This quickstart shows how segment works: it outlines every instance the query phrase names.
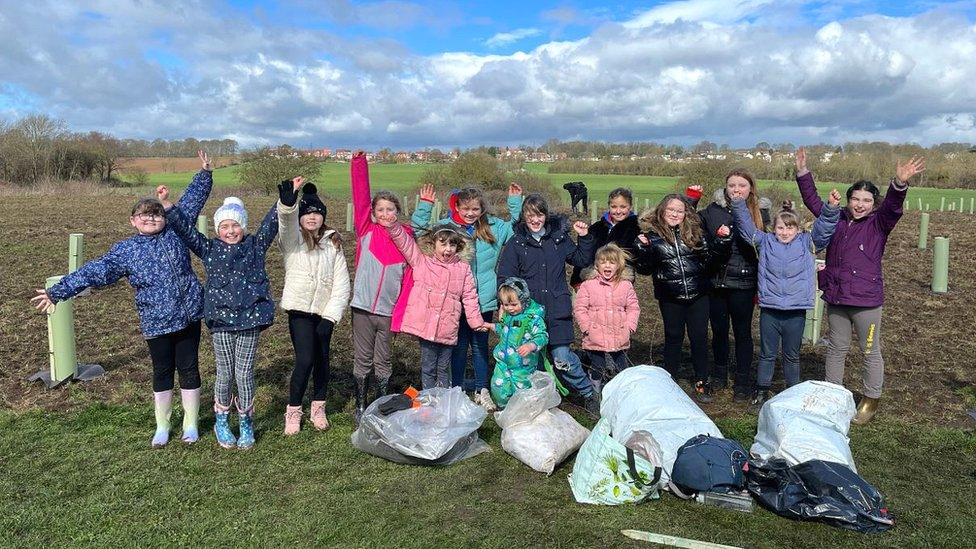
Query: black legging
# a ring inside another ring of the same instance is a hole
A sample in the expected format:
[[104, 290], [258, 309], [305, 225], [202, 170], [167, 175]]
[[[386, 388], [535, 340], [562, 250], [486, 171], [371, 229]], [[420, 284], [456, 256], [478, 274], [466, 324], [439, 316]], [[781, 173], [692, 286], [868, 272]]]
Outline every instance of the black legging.
[[179, 371], [180, 388], [188, 390], [199, 389], [201, 385], [201, 380], [199, 370], [198, 355], [201, 330], [201, 325], [199, 319], [179, 331], [152, 338], [146, 340], [153, 365], [153, 391], [158, 392], [171, 390], [174, 386], [174, 372]]
[[709, 377], [709, 366], [707, 356], [707, 339], [709, 299], [706, 294], [690, 301], [659, 300], [665, 333], [664, 360], [665, 368], [672, 376], [676, 376], [681, 360], [682, 347], [686, 326], [690, 345], [695, 377], [694, 381], [707, 382]]
[[325, 401], [329, 376], [329, 354], [330, 342], [334, 326], [332, 322], [313, 314], [288, 310], [289, 330], [295, 353], [295, 363], [290, 382], [289, 405], [301, 406], [308, 383], [309, 372], [312, 376], [313, 382], [312, 401]]
[[753, 362], [754, 352], [753, 348], [752, 325], [756, 290], [726, 289], [713, 289], [709, 298], [710, 308], [709, 317], [712, 330], [712, 345], [714, 365], [713, 370], [713, 377], [723, 385], [727, 383], [729, 354], [729, 331], [730, 319], [735, 340], [734, 390], [741, 392], [746, 392], [752, 390]]

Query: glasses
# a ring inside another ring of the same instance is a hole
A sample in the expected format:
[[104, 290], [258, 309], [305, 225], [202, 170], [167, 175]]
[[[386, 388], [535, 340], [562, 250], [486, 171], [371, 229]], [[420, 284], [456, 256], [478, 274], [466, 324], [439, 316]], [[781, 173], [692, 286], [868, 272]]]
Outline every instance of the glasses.
[[155, 221], [160, 220], [164, 218], [164, 216], [160, 214], [148, 213], [140, 213], [133, 216], [142, 221]]

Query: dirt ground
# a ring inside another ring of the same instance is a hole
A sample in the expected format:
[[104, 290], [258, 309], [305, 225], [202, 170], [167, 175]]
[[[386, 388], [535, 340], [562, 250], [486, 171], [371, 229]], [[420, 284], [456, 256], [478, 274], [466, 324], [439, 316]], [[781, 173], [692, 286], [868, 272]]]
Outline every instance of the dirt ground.
[[[16, 410], [31, 408], [59, 410], [97, 403], [150, 402], [151, 366], [146, 346], [139, 332], [131, 288], [123, 282], [75, 300], [76, 336], [79, 362], [101, 364], [109, 373], [93, 382], [73, 383], [51, 391], [25, 379], [36, 371], [49, 368], [45, 316], [29, 307], [28, 300], [47, 277], [66, 272], [68, 233], [85, 233], [85, 257], [91, 259], [105, 252], [113, 243], [130, 235], [128, 198], [109, 196], [62, 197], [8, 196], [0, 204], [0, 329], [0, 407]], [[972, 277], [976, 270], [976, 234], [971, 229], [973, 216], [956, 213], [931, 213], [930, 236], [950, 236], [950, 293], [937, 296], [930, 291], [933, 249], [917, 250], [918, 212], [908, 212], [891, 235], [885, 258], [886, 302], [881, 333], [886, 369], [883, 413], [896, 415], [908, 422], [935, 425], [973, 425], [965, 411], [976, 406], [976, 283]], [[262, 335], [258, 361], [258, 406], [283, 406], [292, 362], [292, 351], [284, 316], [279, 314], [275, 324]], [[642, 307], [641, 323], [629, 356], [634, 363], [647, 363], [652, 346], [654, 362], [659, 363], [663, 331], [649, 280], [642, 276], [637, 285]], [[344, 316], [333, 338], [333, 380], [329, 393], [330, 409], [351, 407], [351, 344], [349, 315]], [[419, 383], [417, 343], [406, 336], [396, 337], [394, 353], [395, 387]], [[804, 379], [823, 379], [824, 348], [805, 345], [801, 356]], [[714, 403], [702, 407], [711, 415], [721, 416], [749, 413], [747, 405], [733, 405], [730, 393], [721, 393]], [[267, 259], [275, 298], [280, 296], [283, 274], [281, 254], [274, 246]], [[207, 391], [214, 376], [213, 356], [208, 336], [203, 337], [200, 361]], [[847, 387], [859, 391], [860, 355], [854, 351], [848, 360]], [[253, 196], [246, 199], [253, 218], [259, 219], [272, 202], [270, 197]], [[343, 232], [347, 257], [351, 266], [355, 238]], [[344, 203], [329, 201], [330, 212], [344, 212]], [[216, 192], [205, 213], [211, 214], [218, 203]], [[344, 223], [344, 219], [333, 213], [329, 221]], [[203, 275], [198, 259], [194, 259], [195, 268]], [[688, 355], [683, 369], [690, 374]]]

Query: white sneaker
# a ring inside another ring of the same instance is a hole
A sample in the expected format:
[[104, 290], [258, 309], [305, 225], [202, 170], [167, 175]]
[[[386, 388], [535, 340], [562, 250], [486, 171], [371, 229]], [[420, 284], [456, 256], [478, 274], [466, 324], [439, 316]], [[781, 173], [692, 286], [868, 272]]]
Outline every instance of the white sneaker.
[[475, 403], [481, 405], [486, 411], [490, 413], [496, 410], [497, 408], [487, 388], [483, 388], [475, 394]]

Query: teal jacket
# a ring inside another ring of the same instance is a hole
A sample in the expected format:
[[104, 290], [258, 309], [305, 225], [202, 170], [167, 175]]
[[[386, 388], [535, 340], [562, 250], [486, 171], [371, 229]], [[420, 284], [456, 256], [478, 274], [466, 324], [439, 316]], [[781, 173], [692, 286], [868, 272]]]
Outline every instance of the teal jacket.
[[[506, 221], [494, 216], [488, 216], [490, 229], [495, 238], [494, 245], [480, 239], [476, 240], [475, 251], [470, 262], [472, 272], [476, 279], [480, 310], [486, 312], [498, 310], [497, 295], [497, 282], [496, 267], [501, 251], [505, 244], [513, 235], [513, 226], [520, 216], [523, 199], [521, 195], [507, 197], [507, 203], [512, 221]], [[422, 200], [411, 218], [411, 224], [416, 234], [420, 234], [429, 227], [433, 204]], [[467, 228], [454, 222], [449, 214], [447, 218], [437, 220], [435, 224], [450, 224], [465, 233]]]

